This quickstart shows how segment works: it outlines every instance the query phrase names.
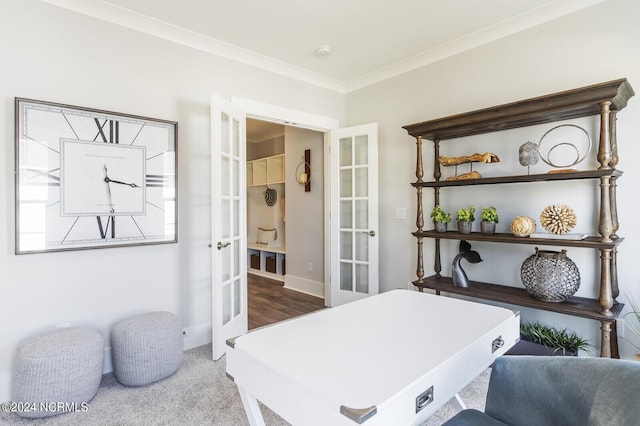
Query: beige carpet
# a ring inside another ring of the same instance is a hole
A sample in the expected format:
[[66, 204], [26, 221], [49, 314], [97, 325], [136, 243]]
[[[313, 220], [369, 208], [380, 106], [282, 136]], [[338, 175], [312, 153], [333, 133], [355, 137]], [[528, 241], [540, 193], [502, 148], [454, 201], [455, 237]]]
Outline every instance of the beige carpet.
[[[111, 373], [104, 376], [98, 393], [88, 405], [88, 410], [84, 412], [68, 413], [41, 419], [25, 419], [13, 414], [0, 412], [0, 425], [24, 426], [134, 426], [143, 425], [190, 426], [207, 425], [234, 426], [248, 424], [240, 398], [233, 382], [226, 377], [224, 356], [220, 361], [211, 362], [211, 347], [208, 345], [186, 351], [183, 364], [173, 376], [159, 382], [143, 387], [126, 387], [119, 384]], [[483, 409], [490, 371], [486, 371], [459, 394], [469, 407]], [[435, 426], [440, 425], [454, 414], [451, 407], [445, 406], [425, 422], [423, 426]], [[288, 425], [285, 421], [262, 405], [262, 411], [267, 426]]]

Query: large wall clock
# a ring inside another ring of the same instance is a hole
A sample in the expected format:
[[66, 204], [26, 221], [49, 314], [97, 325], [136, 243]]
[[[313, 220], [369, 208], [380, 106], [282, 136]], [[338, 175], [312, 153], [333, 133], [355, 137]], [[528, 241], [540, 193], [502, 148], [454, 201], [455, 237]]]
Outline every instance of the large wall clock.
[[16, 254], [146, 244], [177, 242], [177, 122], [168, 121], [21, 98], [15, 98], [16, 124]]

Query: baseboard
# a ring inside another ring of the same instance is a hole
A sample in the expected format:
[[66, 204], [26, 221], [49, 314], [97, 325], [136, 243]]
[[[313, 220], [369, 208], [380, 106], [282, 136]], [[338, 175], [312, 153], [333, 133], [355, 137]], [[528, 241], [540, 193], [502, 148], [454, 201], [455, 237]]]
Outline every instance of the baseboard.
[[284, 288], [293, 290], [320, 298], [324, 299], [324, 283], [313, 281], [298, 277], [287, 274], [286, 273], [284, 283]]
[[184, 344], [184, 350], [190, 349], [212, 343], [212, 324], [213, 323], [209, 322], [202, 323], [183, 328]]

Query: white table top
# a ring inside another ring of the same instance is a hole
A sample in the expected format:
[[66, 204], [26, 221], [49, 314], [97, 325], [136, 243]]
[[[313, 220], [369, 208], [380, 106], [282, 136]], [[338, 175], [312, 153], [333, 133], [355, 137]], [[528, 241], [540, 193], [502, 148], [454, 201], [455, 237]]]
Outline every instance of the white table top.
[[490, 329], [514, 317], [514, 311], [503, 308], [407, 290], [393, 290], [379, 295], [270, 326], [239, 337], [235, 340], [234, 351], [244, 351], [269, 370], [322, 399], [329, 400], [333, 404], [360, 407], [378, 406], [398, 392], [451, 357], [461, 353], [471, 344], [483, 338]]

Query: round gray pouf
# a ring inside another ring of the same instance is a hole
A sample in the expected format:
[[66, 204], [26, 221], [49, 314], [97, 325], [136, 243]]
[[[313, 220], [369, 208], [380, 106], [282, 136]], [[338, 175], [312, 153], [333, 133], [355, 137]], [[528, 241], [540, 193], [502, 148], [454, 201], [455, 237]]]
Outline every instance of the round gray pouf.
[[22, 403], [25, 409], [17, 412], [20, 416], [34, 418], [51, 416], [69, 411], [80, 411], [87, 408], [82, 404], [91, 400], [97, 392], [102, 378], [104, 345], [102, 335], [95, 330], [84, 328], [75, 327], [54, 330], [22, 341], [16, 352], [12, 380], [12, 402]]
[[121, 384], [129, 386], [143, 386], [163, 379], [175, 373], [182, 362], [183, 354], [183, 342], [181, 324], [177, 316], [169, 312], [151, 312], [134, 316], [119, 322], [112, 329], [111, 339], [114, 375]]

